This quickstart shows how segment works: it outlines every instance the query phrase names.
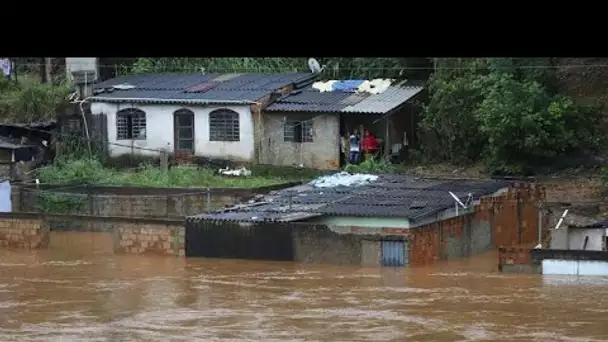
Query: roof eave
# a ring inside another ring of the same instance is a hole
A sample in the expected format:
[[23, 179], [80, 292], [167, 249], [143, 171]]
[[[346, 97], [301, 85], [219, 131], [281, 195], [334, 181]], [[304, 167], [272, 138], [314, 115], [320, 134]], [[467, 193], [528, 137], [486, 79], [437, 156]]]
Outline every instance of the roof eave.
[[247, 105], [256, 104], [256, 101], [244, 100], [215, 100], [193, 99], [178, 99], [146, 98], [115, 98], [95, 96], [93, 97], [89, 97], [88, 100], [92, 102], [103, 102], [118, 103], [123, 102], [136, 103], [175, 104], [194, 104], [205, 105], [222, 104], [243, 105]]

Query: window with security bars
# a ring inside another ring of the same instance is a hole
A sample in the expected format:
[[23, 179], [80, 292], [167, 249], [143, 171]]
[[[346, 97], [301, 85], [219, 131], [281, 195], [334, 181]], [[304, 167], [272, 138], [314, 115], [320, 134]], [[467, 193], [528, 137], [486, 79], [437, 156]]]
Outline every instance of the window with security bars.
[[239, 114], [234, 111], [226, 109], [219, 109], [209, 113], [209, 141], [240, 141]]
[[284, 142], [297, 142], [301, 143], [306, 142], [313, 142], [313, 120], [300, 121], [292, 120], [287, 120], [284, 125]]
[[117, 140], [146, 140], [146, 113], [140, 109], [130, 108], [126, 108], [117, 112], [117, 119], [116, 123], [117, 135]]

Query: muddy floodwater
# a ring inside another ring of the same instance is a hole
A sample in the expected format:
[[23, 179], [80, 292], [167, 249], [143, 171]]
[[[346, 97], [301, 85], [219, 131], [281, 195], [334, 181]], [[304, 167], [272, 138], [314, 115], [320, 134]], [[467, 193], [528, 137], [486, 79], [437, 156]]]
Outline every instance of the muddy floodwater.
[[492, 253], [464, 261], [440, 263], [432, 267], [412, 269], [377, 269], [274, 262], [171, 258], [144, 256], [112, 255], [111, 236], [98, 233], [54, 233], [49, 250], [33, 251], [0, 250], [0, 341], [323, 341], [608, 341], [608, 279], [503, 275], [496, 273], [496, 256]]

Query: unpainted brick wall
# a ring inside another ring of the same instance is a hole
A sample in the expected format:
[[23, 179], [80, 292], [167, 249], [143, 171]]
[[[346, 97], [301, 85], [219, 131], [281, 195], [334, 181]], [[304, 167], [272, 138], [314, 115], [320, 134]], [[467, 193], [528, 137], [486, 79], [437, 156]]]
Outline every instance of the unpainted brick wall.
[[601, 193], [602, 187], [601, 180], [596, 178], [589, 178], [585, 179], [550, 180], [541, 182], [542, 186], [546, 189], [546, 202], [563, 202], [567, 203], [574, 202], [584, 202], [598, 200], [603, 197]]
[[185, 230], [183, 222], [175, 220], [145, 219], [127, 219], [115, 217], [106, 217], [63, 215], [52, 215], [25, 213], [1, 213], [0, 218], [0, 247], [31, 248], [47, 248], [50, 241], [50, 227], [52, 221], [76, 221], [82, 226], [105, 225], [105, 231], [113, 232], [114, 248], [115, 253], [151, 254], [181, 256], [185, 256]]
[[[410, 229], [410, 264], [415, 265], [425, 265], [439, 260], [470, 256], [482, 252], [501, 246], [514, 246], [522, 244], [535, 244], [538, 239], [538, 203], [544, 199], [544, 190], [540, 187], [524, 184], [518, 184], [502, 195], [485, 197], [480, 200], [480, 204], [475, 207], [473, 213], [449, 219]], [[546, 216], [543, 223], [543, 236], [548, 236], [548, 226]]]
[[48, 226], [43, 225], [41, 219], [26, 219], [7, 217], [0, 217], [0, 247], [20, 248], [31, 249], [44, 248], [48, 246], [49, 238], [49, 231]]
[[176, 256], [185, 257], [185, 229], [183, 225], [167, 224], [139, 223], [123, 224], [115, 230], [115, 253], [146, 254], [144, 253], [172, 256]]

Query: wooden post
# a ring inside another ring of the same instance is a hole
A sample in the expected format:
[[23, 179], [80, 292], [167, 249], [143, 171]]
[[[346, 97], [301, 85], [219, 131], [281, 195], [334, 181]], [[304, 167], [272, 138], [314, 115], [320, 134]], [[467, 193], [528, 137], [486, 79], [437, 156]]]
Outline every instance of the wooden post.
[[387, 115], [385, 118], [385, 142], [384, 140], [385, 145], [384, 152], [384, 156], [382, 156], [386, 159], [389, 155], [390, 147], [391, 149], [389, 135], [390, 135], [389, 128], [389, 118]]
[[45, 62], [45, 75], [46, 83], [52, 84], [53, 81], [52, 76], [52, 58], [46, 57], [44, 58]]
[[160, 167], [163, 172], [168, 172], [168, 155], [167, 150], [163, 148], [164, 149], [160, 149]]

